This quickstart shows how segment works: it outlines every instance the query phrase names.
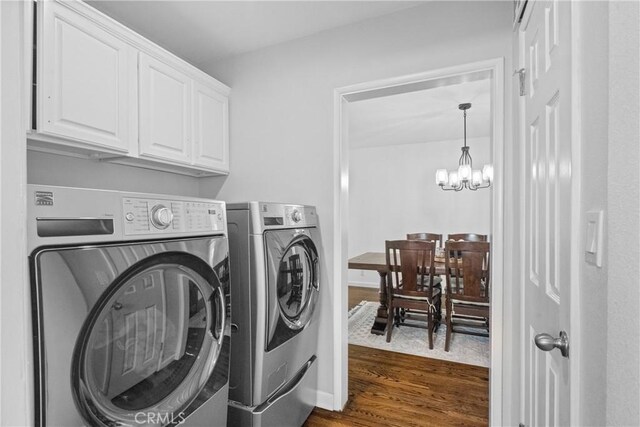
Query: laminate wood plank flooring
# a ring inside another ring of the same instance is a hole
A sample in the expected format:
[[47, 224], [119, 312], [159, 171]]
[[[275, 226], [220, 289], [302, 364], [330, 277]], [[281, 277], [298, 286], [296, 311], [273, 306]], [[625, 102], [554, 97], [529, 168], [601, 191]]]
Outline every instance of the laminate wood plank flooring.
[[[342, 413], [315, 408], [305, 423], [305, 427], [330, 426], [364, 426], [368, 427], [387, 426], [488, 426], [489, 403], [488, 398], [489, 372], [486, 368], [398, 353], [349, 344], [349, 395], [347, 404]], [[350, 286], [349, 308], [363, 300], [373, 300], [369, 297], [354, 296], [358, 301], [352, 303]], [[377, 296], [377, 290], [373, 289], [374, 295]]]

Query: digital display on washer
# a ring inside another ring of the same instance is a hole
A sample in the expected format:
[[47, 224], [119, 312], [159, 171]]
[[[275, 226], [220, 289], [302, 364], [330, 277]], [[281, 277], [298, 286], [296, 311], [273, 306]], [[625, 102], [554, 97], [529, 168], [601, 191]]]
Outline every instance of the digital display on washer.
[[264, 225], [267, 226], [272, 226], [283, 225], [284, 221], [283, 217], [264, 217]]

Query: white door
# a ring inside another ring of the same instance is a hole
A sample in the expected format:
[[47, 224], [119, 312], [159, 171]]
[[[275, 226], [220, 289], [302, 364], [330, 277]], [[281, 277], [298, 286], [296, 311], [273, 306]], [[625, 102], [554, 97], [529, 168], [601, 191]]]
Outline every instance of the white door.
[[139, 66], [139, 86], [140, 96], [139, 100], [140, 156], [161, 159], [179, 163], [190, 163], [191, 129], [191, 79], [184, 73], [144, 53], [140, 53]]
[[47, 1], [38, 3], [40, 35], [38, 97], [39, 110], [37, 116], [39, 132], [62, 137], [123, 152], [129, 152], [130, 112], [130, 100], [135, 94], [130, 87], [128, 77], [129, 70], [135, 66], [135, 54], [130, 46], [92, 21], [71, 10], [63, 3]]
[[523, 242], [524, 265], [521, 276], [524, 280], [524, 320], [522, 332], [523, 366], [522, 394], [524, 401], [522, 419], [527, 427], [542, 426], [565, 426], [570, 424], [571, 403], [570, 372], [571, 359], [563, 356], [557, 347], [546, 352], [539, 349], [534, 342], [535, 336], [546, 332], [557, 339], [562, 329], [571, 339], [571, 329], [569, 321], [571, 272], [575, 257], [571, 257], [572, 221], [578, 220], [572, 217], [572, 180], [580, 178], [572, 175], [571, 36], [570, 1], [529, 1], [519, 34], [519, 60], [526, 73], [526, 94], [521, 99], [521, 134], [525, 138], [522, 146], [523, 162], [524, 207], [520, 221], [526, 232]]
[[229, 167], [228, 151], [229, 147], [228, 116], [228, 97], [212, 88], [194, 81], [194, 104], [193, 109], [194, 121], [193, 132], [195, 153], [193, 161], [195, 165], [222, 171], [228, 171]]

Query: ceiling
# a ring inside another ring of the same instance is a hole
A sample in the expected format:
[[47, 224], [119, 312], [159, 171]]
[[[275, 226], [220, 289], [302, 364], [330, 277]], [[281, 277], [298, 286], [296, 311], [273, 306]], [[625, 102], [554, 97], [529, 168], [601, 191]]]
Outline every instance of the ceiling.
[[[301, 0], [275, 1], [148, 0], [87, 0], [89, 4], [201, 69], [222, 59], [308, 36], [324, 31], [392, 13], [423, 4], [425, 0], [413, 1], [366, 1], [332, 0], [311, 1]], [[444, 81], [438, 86], [427, 89], [409, 88], [403, 93], [393, 93], [349, 103], [350, 147], [354, 148], [462, 139], [462, 114], [457, 107], [459, 103], [472, 102], [473, 106], [468, 113], [468, 138], [488, 136], [490, 131], [490, 80], [482, 80], [452, 84]]]
[[435, 142], [452, 140], [458, 143], [463, 137], [463, 113], [457, 106], [462, 103], [471, 102], [473, 106], [467, 112], [467, 139], [490, 136], [491, 123], [490, 98], [491, 80], [484, 79], [475, 81], [454, 84], [352, 102], [348, 103], [349, 125], [349, 148], [354, 149], [368, 147]]
[[304, 37], [327, 30], [384, 15], [419, 5], [421, 1], [210, 1], [203, 0], [188, 1], [88, 0], [89, 4], [199, 68], [221, 59]]

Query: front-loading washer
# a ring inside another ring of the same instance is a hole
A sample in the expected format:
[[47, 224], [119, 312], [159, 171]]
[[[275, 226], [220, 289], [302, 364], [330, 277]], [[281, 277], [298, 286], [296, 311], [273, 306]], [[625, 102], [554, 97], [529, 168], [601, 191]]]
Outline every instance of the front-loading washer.
[[29, 185], [28, 226], [29, 259], [31, 272], [32, 312], [35, 378], [35, 424], [39, 426], [159, 426], [172, 425], [195, 426], [226, 426], [230, 340], [230, 302], [228, 245], [224, 202], [196, 198], [36, 185]]
[[228, 426], [301, 426], [315, 405], [317, 392], [318, 300], [320, 287], [319, 262], [321, 248], [316, 209], [311, 206], [258, 202], [227, 204], [229, 239], [231, 259], [231, 283], [234, 290], [232, 301], [232, 357], [230, 373], [229, 410]]

